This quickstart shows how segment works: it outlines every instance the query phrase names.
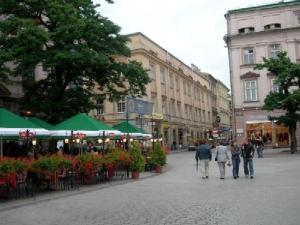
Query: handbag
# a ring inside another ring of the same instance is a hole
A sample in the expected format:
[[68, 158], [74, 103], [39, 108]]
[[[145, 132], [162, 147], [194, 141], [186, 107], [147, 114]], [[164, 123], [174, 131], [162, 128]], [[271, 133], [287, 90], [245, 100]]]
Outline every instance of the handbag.
[[230, 167], [231, 165], [231, 161], [229, 159], [227, 162], [227, 166]]

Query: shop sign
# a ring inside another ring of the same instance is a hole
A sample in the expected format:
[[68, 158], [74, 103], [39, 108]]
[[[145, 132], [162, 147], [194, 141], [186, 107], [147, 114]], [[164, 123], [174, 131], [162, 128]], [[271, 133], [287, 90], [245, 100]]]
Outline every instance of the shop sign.
[[159, 120], [163, 120], [163, 114], [157, 113], [153, 113], [150, 115], [145, 115], [144, 118], [148, 119]]
[[243, 128], [237, 128], [236, 131], [236, 133], [244, 133]]
[[170, 127], [168, 122], [167, 121], [163, 121], [163, 128], [167, 129], [168, 128]]

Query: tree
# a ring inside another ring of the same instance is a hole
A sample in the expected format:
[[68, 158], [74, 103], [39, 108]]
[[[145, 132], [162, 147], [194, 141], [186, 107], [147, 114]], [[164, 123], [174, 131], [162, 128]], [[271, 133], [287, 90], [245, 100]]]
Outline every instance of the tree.
[[[139, 62], [129, 60], [130, 50], [126, 45], [127, 37], [120, 34], [120, 27], [101, 15], [96, 11], [99, 5], [94, 5], [91, 0], [2, 0], [0, 6], [0, 15], [5, 15], [0, 18], [0, 81], [7, 80], [9, 76], [21, 77], [25, 93], [21, 103], [23, 108], [39, 114], [49, 122], [56, 123], [79, 112], [88, 112], [95, 107], [95, 98], [102, 99], [117, 100], [123, 95], [141, 96], [145, 95], [145, 85], [150, 81], [146, 71]], [[36, 79], [35, 75], [38, 69], [44, 75]], [[99, 93], [95, 97], [95, 89]], [[111, 0], [106, 1], [112, 3]]]
[[275, 121], [279, 124], [281, 123], [285, 125], [289, 128], [289, 132], [291, 137], [291, 146], [290, 146], [292, 155], [297, 151], [297, 143], [296, 134], [297, 122], [300, 121], [300, 65], [292, 62], [287, 56], [287, 52], [281, 52], [274, 58], [269, 59], [263, 58], [263, 63], [257, 65], [255, 69], [260, 69], [260, 70], [265, 68], [272, 73], [275, 77], [275, 82], [278, 86], [278, 92], [271, 92], [265, 97], [263, 109], [270, 111], [277, 109], [281, 109], [285, 111], [284, 115], [276, 117], [271, 117], [268, 119]]

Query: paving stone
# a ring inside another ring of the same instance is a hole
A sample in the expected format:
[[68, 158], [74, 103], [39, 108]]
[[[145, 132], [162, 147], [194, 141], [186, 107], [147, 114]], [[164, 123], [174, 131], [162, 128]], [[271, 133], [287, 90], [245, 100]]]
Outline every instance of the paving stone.
[[[216, 163], [212, 161], [210, 165], [210, 174], [209, 179], [201, 180], [201, 173], [195, 169], [194, 152], [184, 152], [168, 156], [168, 170], [161, 175], [107, 188], [72, 195], [15, 208], [7, 210], [0, 210], [0, 225], [55, 225], [142, 225], [192, 225], [196, 224], [203, 225], [236, 225], [240, 224], [245, 225], [300, 225], [300, 162], [300, 154], [294, 155], [273, 153], [267, 154], [264, 159], [254, 159], [255, 176], [253, 180], [245, 178], [241, 173], [239, 179], [234, 180], [231, 175], [231, 168], [226, 167], [226, 180], [220, 180]], [[240, 171], [243, 171], [241, 166]]]

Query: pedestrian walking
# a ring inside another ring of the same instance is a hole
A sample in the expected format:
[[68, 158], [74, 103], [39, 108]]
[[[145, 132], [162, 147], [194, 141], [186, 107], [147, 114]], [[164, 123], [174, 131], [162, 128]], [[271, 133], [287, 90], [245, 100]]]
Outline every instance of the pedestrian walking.
[[216, 148], [216, 156], [215, 161], [217, 161], [219, 167], [220, 173], [220, 179], [225, 179], [225, 167], [226, 163], [229, 159], [229, 154], [228, 156], [227, 148], [224, 144], [223, 142], [219, 142]]
[[244, 163], [244, 173], [246, 177], [249, 177], [249, 173], [252, 180], [254, 177], [253, 159], [255, 151], [255, 150], [252, 144], [248, 142], [248, 141], [245, 137], [244, 142], [244, 143], [242, 147], [242, 155]]
[[263, 158], [263, 146], [264, 148], [263, 140], [261, 136], [258, 136], [256, 139], [256, 149], [258, 158]]
[[230, 148], [231, 154], [232, 163], [233, 169], [232, 167], [232, 172], [234, 179], [239, 178], [239, 173], [240, 157], [241, 151], [239, 146], [238, 146], [236, 141], [232, 139]]
[[209, 162], [211, 161], [212, 155], [210, 147], [206, 142], [205, 140], [200, 140], [196, 148], [196, 153], [195, 158], [197, 162], [197, 166], [198, 165], [198, 161], [200, 161], [200, 171], [203, 179], [204, 179], [209, 177]]

